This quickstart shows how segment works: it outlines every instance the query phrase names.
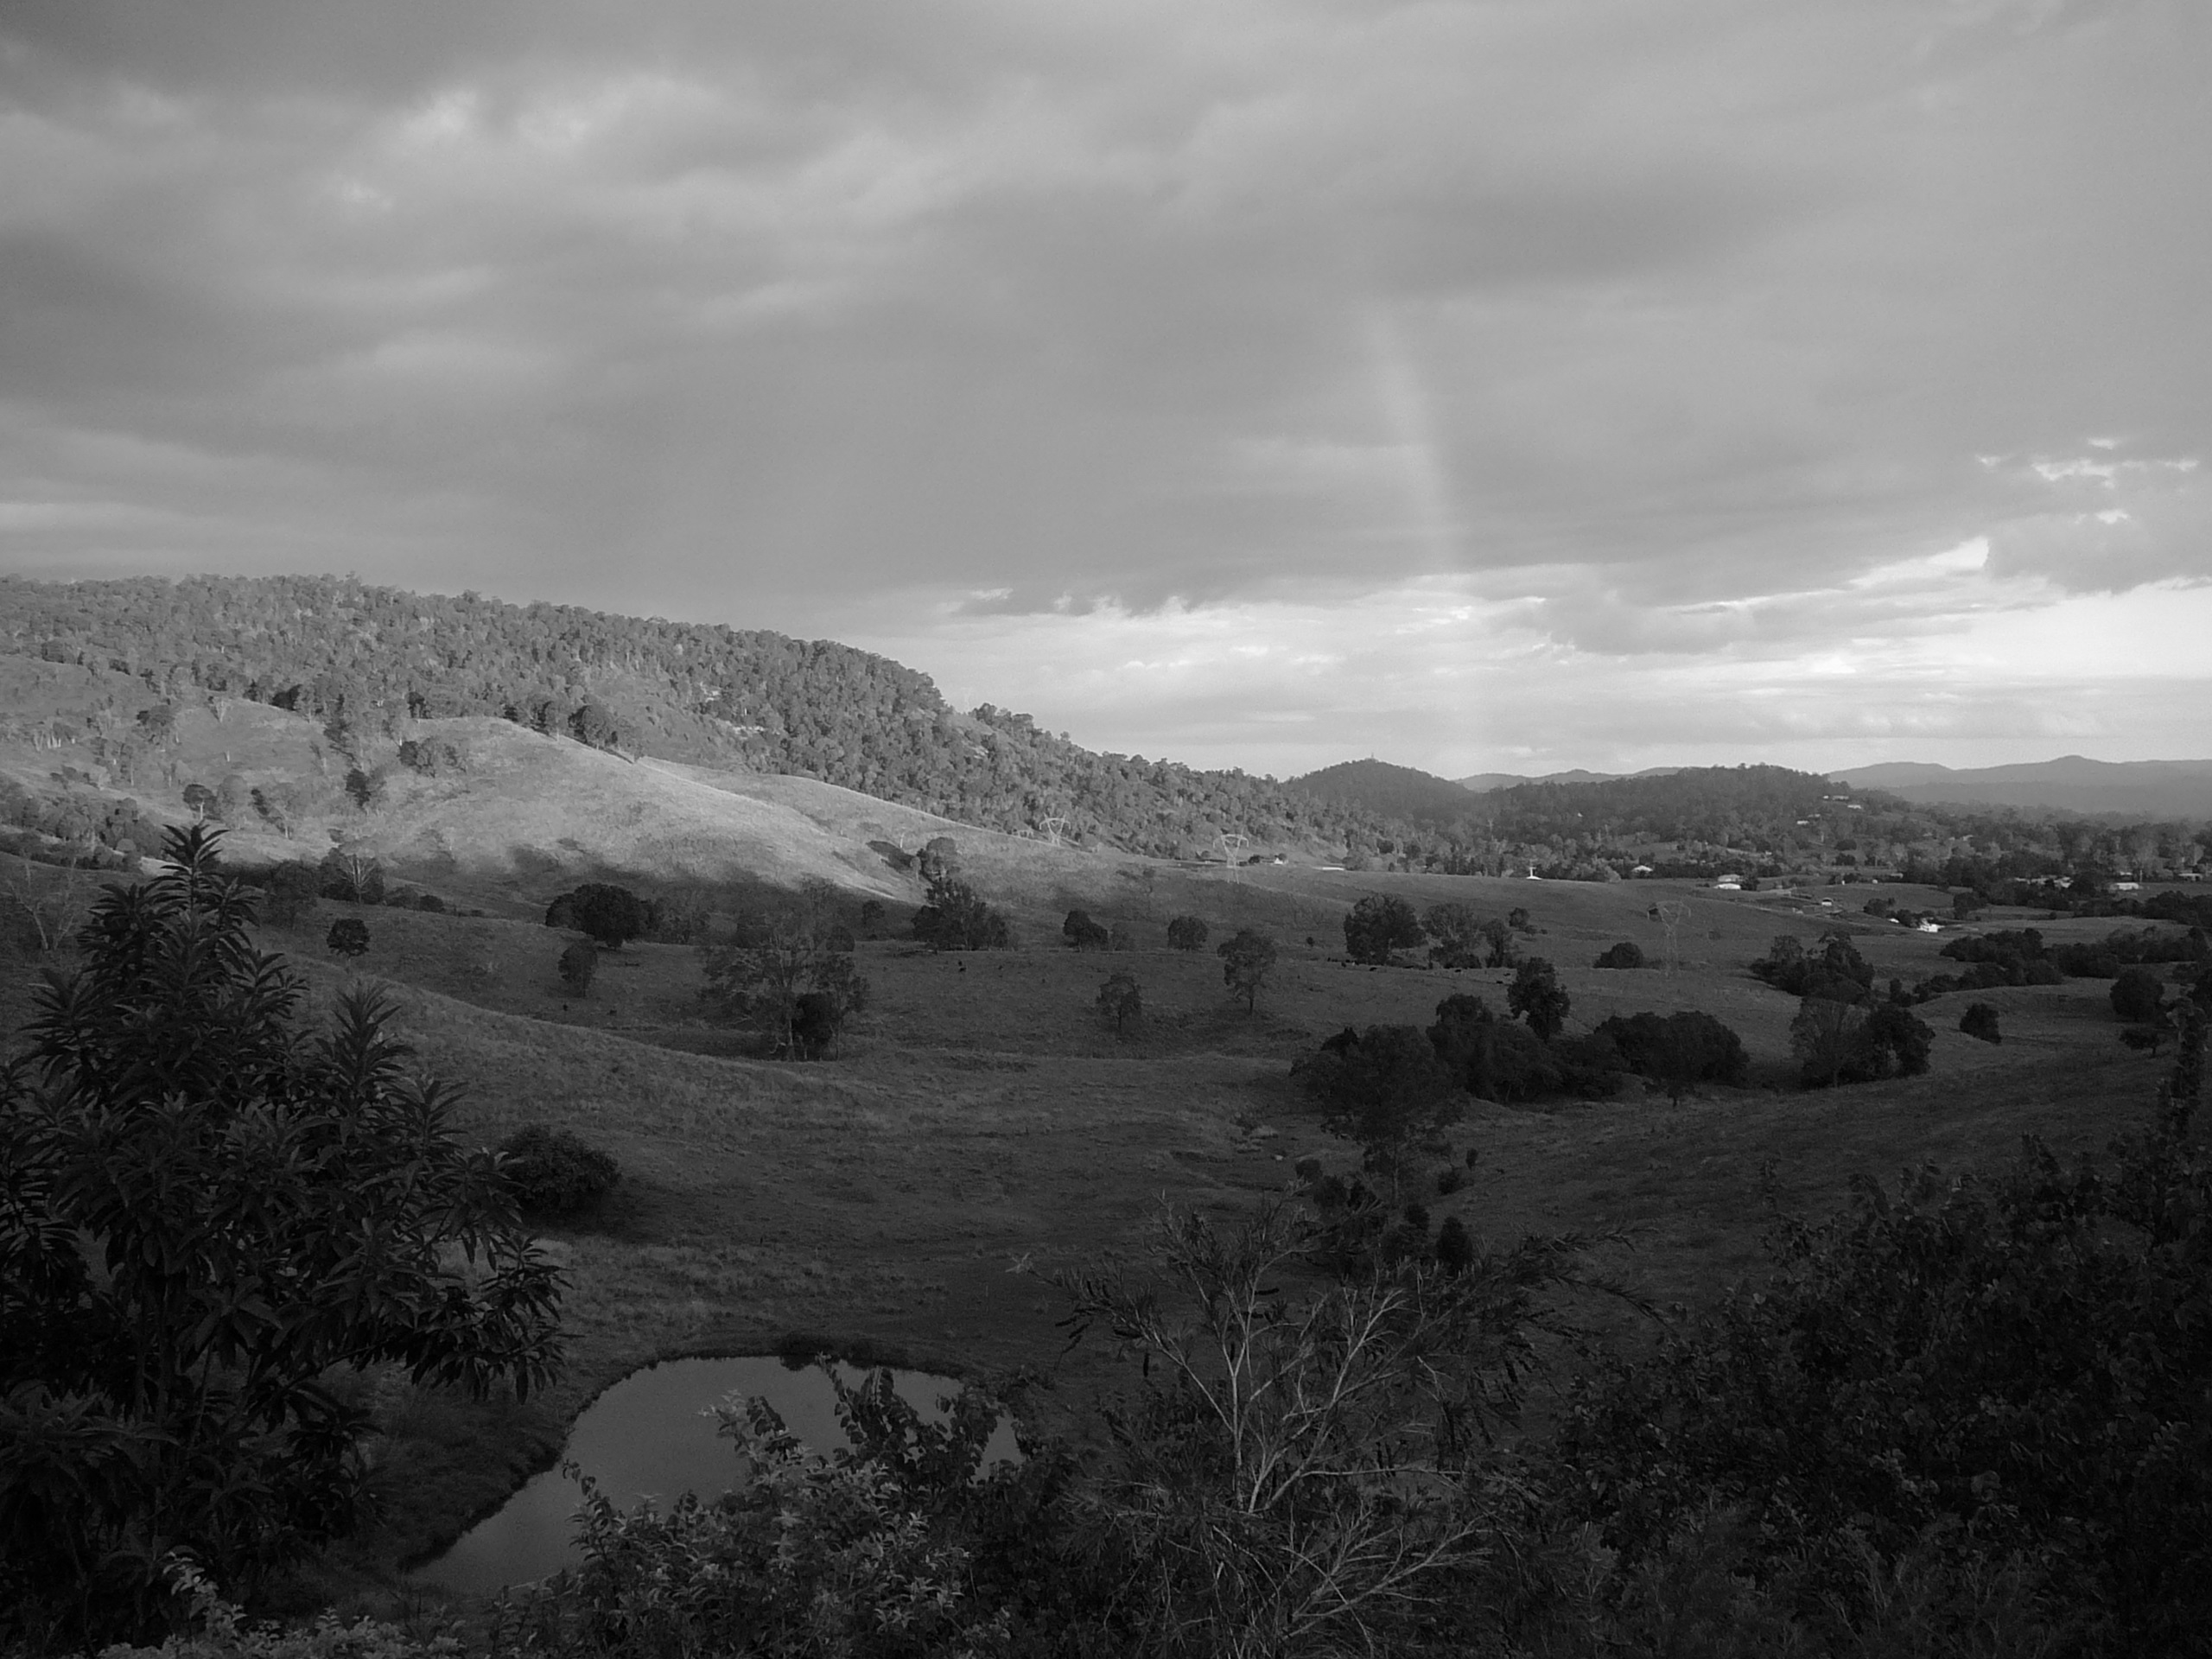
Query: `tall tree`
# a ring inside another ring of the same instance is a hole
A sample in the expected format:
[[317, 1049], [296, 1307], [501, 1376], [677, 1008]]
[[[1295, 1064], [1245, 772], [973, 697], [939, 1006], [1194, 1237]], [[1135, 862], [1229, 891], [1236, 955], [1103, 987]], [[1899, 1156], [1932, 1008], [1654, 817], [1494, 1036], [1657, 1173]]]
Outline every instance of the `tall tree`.
[[530, 1391], [549, 1378], [557, 1358], [558, 1276], [518, 1225], [495, 1157], [465, 1149], [447, 1125], [455, 1091], [412, 1074], [378, 993], [341, 995], [330, 1030], [311, 1034], [296, 1022], [302, 988], [282, 961], [251, 944], [251, 899], [217, 864], [217, 836], [197, 826], [170, 836], [164, 874], [137, 887], [111, 887], [80, 935], [86, 966], [41, 991], [25, 1056], [0, 1076], [0, 1636], [73, 1642], [146, 1629], [160, 1606], [162, 1561], [187, 1549], [232, 1589], [346, 1529], [354, 1511], [367, 1414], [331, 1390], [333, 1372], [393, 1363], [419, 1382]]

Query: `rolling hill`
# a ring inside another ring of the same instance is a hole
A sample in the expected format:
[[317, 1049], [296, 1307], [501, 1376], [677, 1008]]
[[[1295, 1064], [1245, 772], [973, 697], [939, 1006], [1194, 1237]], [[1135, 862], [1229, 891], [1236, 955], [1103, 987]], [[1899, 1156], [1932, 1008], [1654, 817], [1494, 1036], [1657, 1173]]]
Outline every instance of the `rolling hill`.
[[2107, 762], [2070, 754], [2050, 761], [1959, 770], [1929, 763], [1887, 763], [1839, 772], [1834, 776], [1856, 786], [1875, 788], [1911, 803], [2017, 807], [2097, 816], [2194, 820], [2212, 817], [2212, 760]]

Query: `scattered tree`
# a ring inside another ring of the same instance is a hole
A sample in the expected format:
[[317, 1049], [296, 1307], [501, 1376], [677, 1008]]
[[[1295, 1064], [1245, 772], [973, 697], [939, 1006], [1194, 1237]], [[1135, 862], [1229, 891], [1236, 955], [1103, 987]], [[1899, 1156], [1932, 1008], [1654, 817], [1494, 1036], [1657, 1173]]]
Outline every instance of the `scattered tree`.
[[1112, 942], [1110, 931], [1107, 927], [1092, 920], [1085, 911], [1074, 908], [1067, 913], [1061, 930], [1064, 939], [1071, 947], [1079, 950], [1103, 950], [1109, 948]]
[[1272, 938], [1246, 928], [1217, 947], [1217, 953], [1224, 961], [1224, 981], [1232, 994], [1246, 1001], [1248, 1014], [1256, 1011], [1256, 999], [1272, 975], [1277, 962], [1277, 946]]
[[1205, 920], [1194, 915], [1186, 914], [1172, 918], [1166, 927], [1167, 940], [1170, 947], [1179, 951], [1194, 952], [1203, 948], [1208, 940], [1209, 928]]
[[1401, 1170], [1414, 1150], [1439, 1146], [1443, 1130], [1463, 1114], [1456, 1080], [1421, 1030], [1412, 1026], [1370, 1026], [1363, 1032], [1349, 1028], [1325, 1040], [1302, 1068], [1306, 1090], [1323, 1105], [1322, 1128], [1362, 1145], [1366, 1168], [1390, 1175], [1395, 1197]]
[[326, 937], [326, 948], [334, 954], [350, 960], [358, 958], [370, 949], [370, 935], [365, 922], [356, 917], [342, 917], [333, 923]]
[[1957, 1027], [1964, 1034], [1993, 1045], [2002, 1043], [1999, 1011], [1990, 1004], [1978, 1001], [1971, 1004], [1963, 1011]]
[[869, 987], [855, 967], [852, 936], [836, 923], [834, 911], [816, 893], [812, 902], [785, 905], [741, 917], [730, 939], [701, 947], [706, 983], [702, 995], [709, 1008], [725, 1019], [754, 1021], [771, 1032], [779, 1053], [802, 1058], [819, 1058], [829, 1051], [849, 1016], [864, 1009]]
[[323, 895], [339, 901], [365, 905], [381, 905], [385, 893], [385, 876], [379, 863], [372, 856], [359, 850], [334, 849], [322, 860]]
[[595, 976], [599, 953], [590, 943], [578, 939], [569, 944], [561, 953], [558, 963], [559, 976], [570, 993], [579, 997], [587, 995]]
[[1522, 963], [1508, 991], [1508, 1008], [1512, 1014], [1524, 1019], [1531, 1031], [1542, 1041], [1550, 1042], [1563, 1027], [1571, 1005], [1568, 995], [1559, 984], [1553, 965], [1541, 957], [1531, 957]]
[[1428, 953], [1429, 960], [1439, 968], [1455, 969], [1481, 966], [1484, 957], [1481, 918], [1466, 904], [1454, 901], [1433, 905], [1422, 913], [1421, 922], [1431, 942]]
[[2164, 1003], [2164, 982], [2157, 970], [2139, 964], [2125, 967], [2115, 978], [2109, 992], [2110, 1005], [2117, 1017], [2126, 1023], [2143, 1024], [2155, 1021]]
[[268, 921], [281, 925], [288, 925], [311, 917], [322, 893], [324, 882], [323, 874], [316, 866], [301, 861], [275, 865], [266, 878], [264, 909]]
[[1116, 972], [1103, 983], [1096, 1002], [1102, 1013], [1112, 1025], [1117, 1035], [1125, 1035], [1128, 1027], [1141, 1017], [1141, 991], [1135, 976], [1126, 972]]
[[1518, 960], [1518, 946], [1514, 930], [1506, 921], [1493, 917], [1482, 924], [1479, 932], [1487, 948], [1484, 965], [1493, 969], [1514, 967]]
[[1596, 958], [1593, 966], [1601, 969], [1637, 969], [1646, 966], [1646, 959], [1639, 945], [1631, 941], [1622, 941], [1612, 945]]
[[1360, 899], [1344, 918], [1343, 926], [1346, 950], [1354, 961], [1377, 964], [1388, 963], [1394, 950], [1420, 945], [1427, 937], [1419, 917], [1404, 899], [1393, 896], [1371, 894]]

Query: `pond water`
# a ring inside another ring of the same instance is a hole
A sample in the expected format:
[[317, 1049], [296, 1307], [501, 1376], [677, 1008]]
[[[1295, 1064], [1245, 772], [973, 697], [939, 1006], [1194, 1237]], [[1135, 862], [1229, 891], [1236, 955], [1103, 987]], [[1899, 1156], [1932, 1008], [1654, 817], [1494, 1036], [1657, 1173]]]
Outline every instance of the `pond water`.
[[[561, 1459], [575, 1462], [623, 1509], [648, 1496], [664, 1509], [687, 1490], [709, 1495], [726, 1490], [740, 1471], [738, 1454], [704, 1411], [730, 1394], [765, 1396], [798, 1440], [825, 1452], [849, 1444], [836, 1416], [836, 1395], [823, 1372], [810, 1364], [795, 1370], [773, 1356], [675, 1359], [632, 1374], [604, 1392], [575, 1420]], [[570, 1536], [581, 1489], [556, 1467], [533, 1476], [502, 1508], [465, 1534], [448, 1551], [410, 1573], [410, 1578], [464, 1593], [489, 1594], [506, 1585], [528, 1582], [581, 1560]], [[893, 1372], [898, 1394], [932, 1421], [942, 1421], [938, 1398], [958, 1391], [957, 1381], [918, 1372]], [[1016, 1458], [1012, 1426], [1002, 1421], [986, 1449], [985, 1463]], [[848, 1383], [860, 1381], [865, 1370], [840, 1364], [838, 1373]]]

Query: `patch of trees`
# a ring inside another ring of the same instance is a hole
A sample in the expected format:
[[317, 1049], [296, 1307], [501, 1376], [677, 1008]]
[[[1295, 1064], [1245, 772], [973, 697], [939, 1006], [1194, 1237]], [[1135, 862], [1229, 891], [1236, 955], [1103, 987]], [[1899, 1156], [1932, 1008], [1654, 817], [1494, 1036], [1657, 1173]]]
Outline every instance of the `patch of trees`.
[[553, 899], [547, 908], [543, 923], [549, 928], [580, 931], [599, 946], [613, 950], [651, 931], [654, 918], [649, 903], [629, 888], [610, 883], [585, 883]]
[[968, 951], [1009, 948], [1012, 932], [1005, 917], [971, 887], [948, 874], [930, 881], [926, 903], [917, 910], [910, 924], [912, 937], [935, 951]]
[[302, 986], [282, 961], [251, 944], [250, 893], [219, 868], [216, 834], [199, 826], [171, 836], [163, 874], [102, 896], [81, 936], [85, 966], [39, 991], [24, 1057], [0, 1077], [0, 1639], [44, 1651], [147, 1634], [166, 1622], [164, 1565], [181, 1551], [224, 1585], [245, 1590], [350, 1526], [357, 1511], [368, 1414], [332, 1383], [336, 1374], [395, 1365], [418, 1382], [528, 1391], [549, 1379], [557, 1357], [557, 1277], [517, 1226], [511, 1192], [493, 1157], [465, 1150], [448, 1126], [455, 1091], [412, 1073], [380, 994], [343, 994], [325, 1031], [299, 1026]]
[[1389, 1174], [1395, 1192], [1401, 1171], [1414, 1152], [1440, 1148], [1443, 1131], [1463, 1115], [1459, 1080], [1426, 1034], [1417, 1027], [1374, 1025], [1362, 1031], [1349, 1027], [1325, 1040], [1303, 1067], [1302, 1078], [1306, 1092], [1322, 1105], [1322, 1128], [1361, 1144], [1369, 1170]]
[[1342, 920], [1346, 953], [1356, 962], [1376, 964], [1388, 963], [1394, 950], [1411, 948], [1423, 943], [1427, 936], [1420, 918], [1405, 899], [1391, 895], [1370, 894], [1358, 900]]
[[1749, 1059], [1739, 1036], [1719, 1020], [1700, 1011], [1681, 1011], [1664, 1015], [1648, 1012], [1608, 1017], [1592, 1031], [1592, 1043], [1610, 1047], [1622, 1068], [1661, 1086], [1675, 1102], [1699, 1083], [1718, 1083], [1739, 1087], [1747, 1079]]
[[1751, 974], [1778, 989], [1802, 998], [1814, 996], [1847, 1001], [1859, 1001], [1870, 993], [1873, 974], [1847, 935], [1833, 931], [1821, 936], [1816, 950], [1808, 951], [1802, 940], [1792, 933], [1775, 937], [1766, 955], [1749, 964]]
[[1801, 1080], [1808, 1089], [1922, 1075], [1929, 1070], [1934, 1033], [1904, 1005], [1891, 1001], [1872, 1005], [1815, 995], [1805, 996], [1790, 1027], [1792, 1053], [1801, 1062]]

